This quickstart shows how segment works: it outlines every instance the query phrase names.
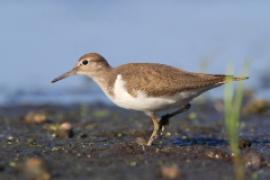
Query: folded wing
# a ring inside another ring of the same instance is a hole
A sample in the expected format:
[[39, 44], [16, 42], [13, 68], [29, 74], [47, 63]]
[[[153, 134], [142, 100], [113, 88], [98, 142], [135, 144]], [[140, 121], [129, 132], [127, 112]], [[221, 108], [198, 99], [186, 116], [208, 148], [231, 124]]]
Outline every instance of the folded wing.
[[199, 73], [193, 73], [187, 72], [177, 68], [161, 64], [133, 63], [135, 64], [128, 64], [120, 66], [117, 68], [115, 68], [115, 75], [120, 74], [122, 75], [123, 79], [126, 83], [126, 87], [129, 93], [136, 96], [138, 91], [142, 91], [147, 94], [153, 96], [160, 96], [173, 95], [176, 93], [180, 92], [194, 89], [209, 88], [218, 86], [230, 81], [239, 80], [243, 80], [247, 78], [239, 78], [229, 75], [219, 75]]

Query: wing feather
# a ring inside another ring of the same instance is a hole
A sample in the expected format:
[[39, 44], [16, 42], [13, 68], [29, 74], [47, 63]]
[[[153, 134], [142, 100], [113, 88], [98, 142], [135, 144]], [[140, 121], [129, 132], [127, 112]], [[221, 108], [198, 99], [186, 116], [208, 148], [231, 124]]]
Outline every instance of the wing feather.
[[193, 73], [189, 72], [173, 67], [166, 65], [161, 64], [139, 63], [135, 63], [131, 64], [126, 64], [115, 68], [114, 73], [116, 77], [118, 73], [122, 75], [123, 79], [126, 83], [126, 87], [129, 93], [135, 96], [137, 95], [138, 91], [142, 91], [149, 95], [154, 96], [160, 96], [173, 95], [176, 93], [188, 90], [195, 89], [216, 87], [218, 84], [222, 85], [226, 80], [231, 79], [233, 80], [233, 76], [222, 75], [218, 75], [199, 73]]

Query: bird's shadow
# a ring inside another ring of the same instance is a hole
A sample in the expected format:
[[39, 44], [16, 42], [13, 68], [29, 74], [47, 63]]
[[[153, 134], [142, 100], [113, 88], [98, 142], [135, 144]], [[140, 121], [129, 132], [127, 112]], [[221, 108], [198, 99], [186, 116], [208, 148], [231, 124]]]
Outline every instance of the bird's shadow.
[[198, 145], [202, 145], [215, 146], [228, 145], [228, 142], [226, 140], [222, 139], [215, 138], [201, 137], [197, 137], [181, 138], [175, 137], [177, 138], [170, 139], [168, 143], [171, 144], [179, 146], [187, 146]]
[[[179, 146], [187, 146], [198, 145], [217, 146], [225, 146], [229, 145], [229, 142], [227, 140], [218, 138], [210, 137], [196, 137], [184, 138], [180, 138], [176, 137], [169, 140], [168, 144], [171, 144]], [[239, 138], [248, 142], [252, 145], [268, 145], [270, 144], [270, 140], [265, 139], [251, 138]]]

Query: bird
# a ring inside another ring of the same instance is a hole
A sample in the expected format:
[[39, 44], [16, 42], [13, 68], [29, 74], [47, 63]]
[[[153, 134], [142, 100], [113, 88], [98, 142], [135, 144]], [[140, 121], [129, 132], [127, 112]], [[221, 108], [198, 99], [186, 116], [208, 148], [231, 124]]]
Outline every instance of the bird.
[[[94, 81], [101, 89], [108, 98], [116, 105], [126, 109], [144, 112], [151, 120], [153, 124], [153, 129], [150, 138], [144, 142], [144, 145], [151, 146], [155, 140], [161, 136], [165, 126], [169, 124], [169, 119], [190, 109], [190, 102], [196, 97], [209, 90], [233, 81], [239, 81], [248, 79], [248, 77], [236, 77], [232, 75], [198, 73], [186, 71], [179, 68], [163, 64], [155, 63], [130, 63], [121, 65], [113, 68], [101, 54], [95, 52], [91, 52], [81, 56], [73, 68], [69, 71], [59, 76], [52, 80], [52, 83], [74, 75], [83, 75], [88, 77]], [[161, 116], [157, 114], [161, 111], [171, 111]]]

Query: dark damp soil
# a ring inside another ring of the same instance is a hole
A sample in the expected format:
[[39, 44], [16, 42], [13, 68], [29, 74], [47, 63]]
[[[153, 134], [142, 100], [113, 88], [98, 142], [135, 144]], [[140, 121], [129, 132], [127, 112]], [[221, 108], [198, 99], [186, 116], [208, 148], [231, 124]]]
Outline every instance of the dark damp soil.
[[[233, 167], [232, 158], [228, 148], [223, 121], [223, 113], [216, 110], [220, 105], [216, 102], [206, 102], [202, 104], [193, 104], [190, 111], [172, 119], [166, 129], [164, 137], [158, 141], [151, 147], [143, 147], [135, 143], [137, 137], [148, 138], [151, 132], [152, 124], [143, 113], [123, 110], [118, 108], [97, 103], [92, 105], [45, 105], [39, 106], [29, 105], [0, 107], [0, 179], [19, 179], [26, 177], [25, 173], [37, 174], [44, 170], [51, 179], [116, 179], [165, 179], [170, 178], [195, 180], [214, 179], [233, 179]], [[241, 117], [241, 152], [245, 160], [246, 179], [270, 179], [270, 115], [266, 113], [247, 113]], [[34, 172], [25, 170], [29, 165], [33, 170], [38, 163], [31, 165], [24, 163], [31, 158], [36, 158], [43, 163], [42, 168], [37, 168]], [[27, 120], [26, 116], [29, 112], [46, 115], [31, 123], [31, 115]], [[58, 129], [64, 121], [68, 130], [61, 134]]]

